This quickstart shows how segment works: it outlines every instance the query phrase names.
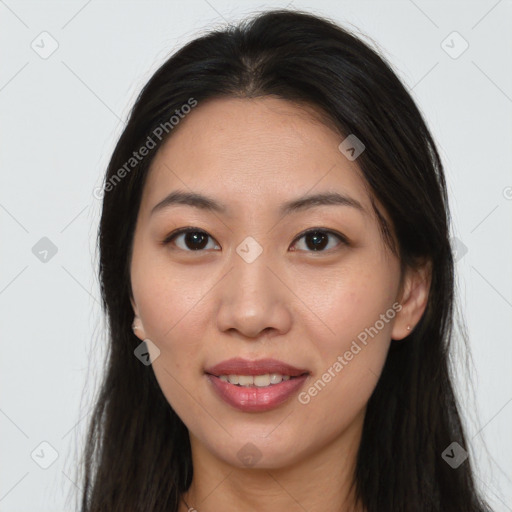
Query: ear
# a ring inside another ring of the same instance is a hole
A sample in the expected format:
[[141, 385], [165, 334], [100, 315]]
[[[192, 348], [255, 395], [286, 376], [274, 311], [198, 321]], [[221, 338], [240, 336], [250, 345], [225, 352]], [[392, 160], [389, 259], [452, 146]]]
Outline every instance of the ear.
[[133, 311], [134, 311], [134, 319], [132, 325], [133, 332], [139, 339], [144, 340], [147, 338], [142, 322], [139, 316], [139, 311], [137, 306], [132, 296], [130, 299]]
[[431, 265], [428, 261], [417, 268], [410, 268], [406, 270], [401, 287], [401, 291], [397, 300], [402, 307], [396, 315], [391, 334], [392, 340], [401, 340], [409, 335], [420, 320], [425, 310], [428, 301], [431, 279]]

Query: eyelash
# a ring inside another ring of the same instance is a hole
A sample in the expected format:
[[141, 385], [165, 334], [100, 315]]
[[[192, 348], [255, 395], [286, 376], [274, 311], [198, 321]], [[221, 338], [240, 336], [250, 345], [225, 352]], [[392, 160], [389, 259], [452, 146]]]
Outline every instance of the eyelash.
[[[340, 233], [330, 230], [322, 228], [311, 228], [299, 234], [294, 240], [292, 245], [296, 244], [301, 239], [309, 234], [320, 233], [334, 236], [344, 245], [348, 246], [350, 244], [347, 238]], [[214, 240], [212, 236], [200, 229], [195, 227], [184, 227], [186, 228], [181, 228], [170, 233], [162, 242], [164, 246], [169, 244], [180, 235], [190, 233], [204, 234]], [[304, 252], [317, 253], [329, 253], [333, 251], [332, 247], [331, 249], [317, 251], [307, 250]], [[192, 250], [188, 249], [183, 249], [177, 248], [180, 250], [192, 253], [205, 251], [205, 249]]]

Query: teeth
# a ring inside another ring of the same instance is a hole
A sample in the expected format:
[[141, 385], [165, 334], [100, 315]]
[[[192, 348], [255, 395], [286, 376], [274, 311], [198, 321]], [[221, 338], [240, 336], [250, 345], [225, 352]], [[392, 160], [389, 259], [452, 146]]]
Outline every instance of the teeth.
[[268, 374], [264, 374], [266, 375], [262, 375], [256, 376], [254, 378], [254, 382], [255, 386], [260, 387], [270, 386], [270, 375]]
[[225, 382], [245, 387], [265, 387], [281, 383], [282, 381], [286, 381], [290, 379], [290, 375], [283, 375], [276, 373], [272, 373], [270, 374], [266, 374], [254, 376], [236, 375], [223, 375], [219, 376], [219, 379]]
[[241, 375], [236, 377], [238, 380], [238, 384], [241, 386], [252, 386], [254, 382], [254, 380], [253, 376], [246, 376]]
[[282, 381], [283, 376], [280, 376], [282, 375], [276, 373], [272, 373], [269, 377], [270, 377], [270, 384], [276, 384]]

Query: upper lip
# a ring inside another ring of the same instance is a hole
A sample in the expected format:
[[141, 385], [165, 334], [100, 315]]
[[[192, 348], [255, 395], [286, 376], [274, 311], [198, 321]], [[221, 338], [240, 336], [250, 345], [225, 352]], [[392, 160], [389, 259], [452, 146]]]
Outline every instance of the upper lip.
[[204, 370], [207, 373], [215, 376], [228, 375], [246, 375], [251, 376], [275, 373], [295, 377], [309, 372], [308, 370], [295, 367], [282, 361], [274, 359], [269, 359], [249, 360], [241, 358], [233, 358], [221, 362]]

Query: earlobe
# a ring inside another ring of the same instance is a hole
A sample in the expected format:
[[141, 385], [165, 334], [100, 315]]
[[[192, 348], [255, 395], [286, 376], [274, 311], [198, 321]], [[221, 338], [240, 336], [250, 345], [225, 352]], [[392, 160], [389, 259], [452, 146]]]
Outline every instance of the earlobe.
[[133, 318], [131, 329], [132, 327], [133, 332], [139, 339], [143, 340], [146, 338], [145, 333], [145, 329], [144, 331], [143, 325], [138, 313], [138, 309], [133, 299], [133, 298], [130, 299], [134, 314], [134, 320]]
[[139, 339], [143, 340], [146, 338], [145, 333], [145, 331], [142, 325], [142, 323], [139, 317], [135, 316], [133, 321], [132, 324], [132, 328], [133, 332]]
[[431, 276], [431, 264], [426, 264], [418, 269], [408, 269], [407, 271], [402, 289], [401, 299], [399, 302], [402, 307], [396, 316], [391, 335], [392, 340], [399, 340], [403, 339], [409, 335], [420, 320], [427, 306], [430, 288]]

